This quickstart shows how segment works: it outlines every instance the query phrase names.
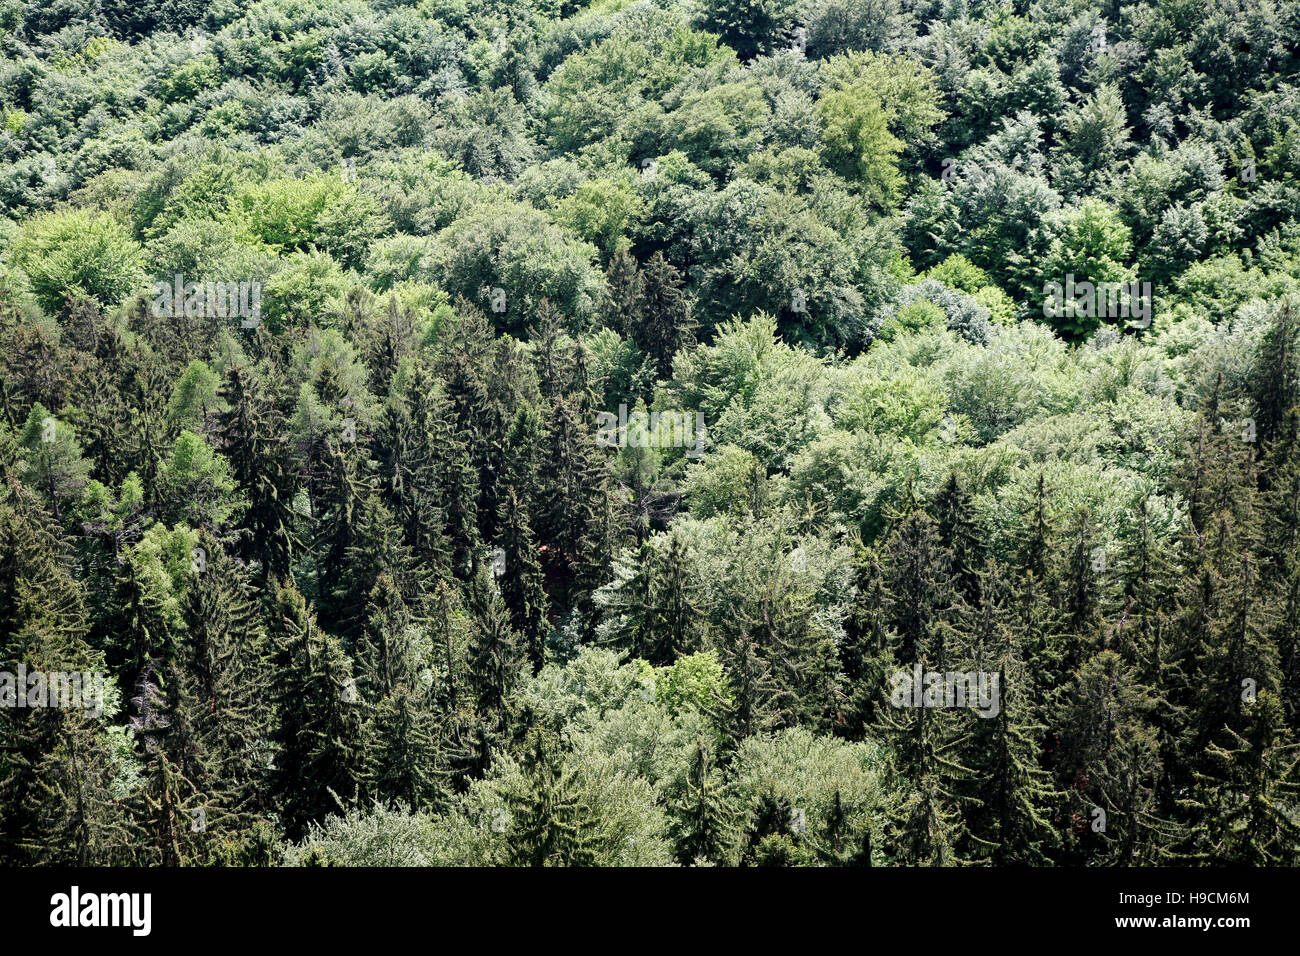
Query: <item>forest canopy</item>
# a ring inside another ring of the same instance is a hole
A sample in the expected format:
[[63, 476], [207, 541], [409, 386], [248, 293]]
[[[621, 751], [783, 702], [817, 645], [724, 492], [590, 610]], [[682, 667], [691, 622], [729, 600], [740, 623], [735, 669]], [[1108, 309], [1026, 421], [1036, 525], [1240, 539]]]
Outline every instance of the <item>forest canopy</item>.
[[1300, 847], [1300, 0], [216, 0], [0, 0], [0, 860], [11, 865], [1295, 865]]

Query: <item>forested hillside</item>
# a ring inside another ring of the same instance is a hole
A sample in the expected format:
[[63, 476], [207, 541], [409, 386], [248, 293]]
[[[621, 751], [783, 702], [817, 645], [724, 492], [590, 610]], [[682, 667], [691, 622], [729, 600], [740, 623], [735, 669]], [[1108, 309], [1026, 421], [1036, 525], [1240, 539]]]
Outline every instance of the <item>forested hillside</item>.
[[1300, 855], [1300, 0], [16, 0], [0, 0], [0, 856], [6, 865], [1278, 865]]

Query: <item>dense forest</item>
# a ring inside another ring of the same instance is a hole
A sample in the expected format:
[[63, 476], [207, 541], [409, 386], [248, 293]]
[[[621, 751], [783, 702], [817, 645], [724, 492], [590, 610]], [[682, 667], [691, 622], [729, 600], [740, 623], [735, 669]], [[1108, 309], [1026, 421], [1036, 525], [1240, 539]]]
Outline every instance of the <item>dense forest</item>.
[[0, 0], [0, 862], [12, 865], [1294, 865], [1300, 849], [1300, 0]]

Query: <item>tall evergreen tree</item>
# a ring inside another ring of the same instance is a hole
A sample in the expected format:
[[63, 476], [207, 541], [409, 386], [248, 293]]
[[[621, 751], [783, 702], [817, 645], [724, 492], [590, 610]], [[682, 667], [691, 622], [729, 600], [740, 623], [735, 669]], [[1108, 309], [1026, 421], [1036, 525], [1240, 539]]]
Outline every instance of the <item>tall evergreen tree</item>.
[[642, 352], [649, 357], [658, 379], [666, 379], [672, 374], [672, 361], [676, 351], [693, 340], [695, 325], [683, 287], [684, 283], [677, 269], [665, 259], [661, 253], [657, 252], [645, 263], [642, 273], [642, 302], [638, 324], [631, 329], [631, 335]]
[[685, 780], [671, 803], [674, 843], [678, 861], [685, 865], [700, 861], [724, 865], [730, 862], [739, 834], [739, 810], [722, 777], [713, 765], [713, 757], [709, 746], [701, 736], [696, 740]]
[[523, 764], [527, 790], [512, 797], [510, 811], [513, 818], [508, 854], [509, 864], [519, 866], [590, 866], [596, 862], [597, 821], [594, 811], [584, 800], [576, 785], [573, 771], [566, 766], [556, 743], [543, 732], [533, 731], [527, 744]]
[[296, 545], [292, 507], [294, 476], [284, 445], [285, 427], [282, 415], [245, 368], [236, 365], [228, 369], [221, 395], [229, 408], [218, 417], [223, 452], [230, 463], [233, 475], [250, 502], [244, 517], [245, 534], [241, 541], [241, 551], [258, 564], [258, 580], [263, 584], [287, 573]]
[[534, 674], [540, 671], [545, 661], [545, 638], [548, 628], [547, 613], [548, 605], [537, 544], [527, 515], [515, 490], [511, 488], [507, 493], [504, 506], [505, 513], [500, 522], [502, 537], [500, 546], [503, 563], [500, 584], [502, 596], [510, 613], [511, 626], [523, 637]]
[[277, 719], [271, 738], [276, 748], [270, 790], [281, 810], [284, 827], [292, 840], [300, 838], [308, 824], [340, 809], [363, 795], [364, 777], [363, 705], [353, 679], [352, 665], [337, 639], [319, 629], [301, 594], [287, 584], [280, 587], [274, 599], [272, 639], [274, 644], [271, 696]]

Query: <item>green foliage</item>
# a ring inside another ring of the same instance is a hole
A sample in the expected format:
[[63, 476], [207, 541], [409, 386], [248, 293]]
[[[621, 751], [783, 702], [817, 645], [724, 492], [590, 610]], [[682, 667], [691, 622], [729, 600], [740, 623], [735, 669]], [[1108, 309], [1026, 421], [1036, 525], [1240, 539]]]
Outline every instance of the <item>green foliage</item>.
[[143, 260], [140, 248], [125, 229], [109, 215], [88, 210], [68, 209], [36, 217], [20, 230], [9, 249], [12, 264], [26, 273], [37, 301], [47, 313], [56, 314], [63, 310], [67, 296], [85, 296], [108, 310], [121, 303], [138, 290], [143, 280]]
[[745, 61], [759, 55], [772, 53], [782, 42], [798, 21], [798, 7], [792, 0], [711, 0], [703, 8], [698, 22], [702, 28], [716, 34]]
[[[0, 10], [0, 251], [0, 675], [33, 668], [104, 673], [103, 712], [0, 706], [0, 862], [17, 865], [1151, 865], [1296, 864], [1296, 734], [1300, 729], [1300, 341], [1300, 103], [1294, 5], [1140, 0], [1118, 7], [829, 0], [326, 3], [103, 2]], [[1151, 323], [1116, 322], [1096, 308], [1043, 310], [1053, 284], [1151, 283]], [[153, 308], [149, 282], [242, 283], [261, 306], [257, 316]], [[920, 700], [894, 692], [915, 671], [997, 679], [997, 700]]]

